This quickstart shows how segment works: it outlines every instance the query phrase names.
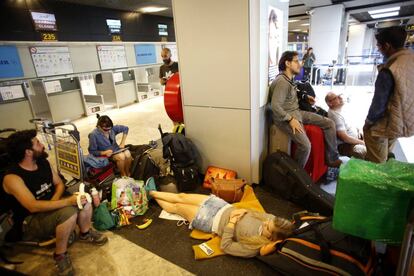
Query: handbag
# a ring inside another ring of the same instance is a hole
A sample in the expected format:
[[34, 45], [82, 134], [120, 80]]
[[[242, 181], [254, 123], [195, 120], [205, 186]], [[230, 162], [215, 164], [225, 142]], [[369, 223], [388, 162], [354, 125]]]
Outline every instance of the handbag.
[[211, 179], [212, 189], [212, 193], [217, 196], [221, 198], [229, 203], [239, 202], [241, 199], [243, 195], [244, 191], [244, 186], [246, 185], [246, 181], [243, 179], [217, 179], [213, 178]]
[[237, 175], [235, 171], [227, 169], [211, 166], [209, 166], [206, 171], [203, 186], [204, 188], [211, 189], [212, 182], [211, 180], [212, 178], [219, 179], [236, 179]]

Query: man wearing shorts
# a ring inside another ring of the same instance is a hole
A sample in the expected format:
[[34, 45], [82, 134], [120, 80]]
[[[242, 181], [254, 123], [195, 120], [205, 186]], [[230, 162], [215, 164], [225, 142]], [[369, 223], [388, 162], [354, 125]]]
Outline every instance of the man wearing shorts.
[[6, 197], [7, 206], [13, 210], [14, 229], [9, 232], [9, 239], [30, 241], [47, 239], [56, 236], [56, 246], [54, 256], [59, 275], [75, 275], [70, 258], [67, 252], [67, 245], [69, 237], [77, 224], [81, 230], [79, 240], [102, 246], [109, 239], [91, 228], [92, 206], [86, 201], [86, 197], [82, 199], [83, 208], [80, 212], [77, 207], [77, 196], [73, 195], [66, 197], [62, 197], [65, 187], [57, 172], [52, 169], [47, 159], [48, 155], [45, 151], [44, 146], [36, 137], [36, 130], [25, 130], [14, 133], [9, 137], [8, 150], [15, 164], [7, 171], [2, 184]]

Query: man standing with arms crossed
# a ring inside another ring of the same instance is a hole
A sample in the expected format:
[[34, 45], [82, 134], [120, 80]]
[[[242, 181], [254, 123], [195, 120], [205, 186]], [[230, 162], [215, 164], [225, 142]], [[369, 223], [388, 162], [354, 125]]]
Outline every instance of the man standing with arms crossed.
[[412, 50], [403, 48], [407, 36], [406, 31], [401, 27], [395, 26], [380, 30], [376, 35], [378, 50], [384, 55], [386, 62], [378, 67], [379, 72], [375, 84], [375, 90], [371, 105], [364, 126], [364, 138], [367, 149], [366, 159], [376, 163], [382, 163], [386, 161], [392, 149], [397, 138], [402, 137], [409, 137], [414, 135], [414, 55]]

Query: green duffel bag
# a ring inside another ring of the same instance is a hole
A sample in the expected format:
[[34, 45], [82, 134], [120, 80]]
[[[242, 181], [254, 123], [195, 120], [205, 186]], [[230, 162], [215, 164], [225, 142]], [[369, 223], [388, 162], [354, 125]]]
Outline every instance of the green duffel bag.
[[394, 244], [401, 243], [408, 215], [412, 207], [412, 201], [414, 197], [414, 164], [400, 162], [393, 159], [383, 164], [378, 164], [356, 159], [352, 159], [345, 165], [341, 166], [339, 175], [334, 209], [333, 224], [334, 229], [349, 234], [368, 239]]

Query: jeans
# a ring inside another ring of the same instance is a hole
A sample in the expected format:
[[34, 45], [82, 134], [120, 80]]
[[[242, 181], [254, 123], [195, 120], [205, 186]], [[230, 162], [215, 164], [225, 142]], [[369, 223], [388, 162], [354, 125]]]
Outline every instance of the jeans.
[[[329, 164], [339, 159], [339, 155], [337, 147], [336, 127], [334, 122], [328, 118], [314, 113], [300, 110], [302, 118], [302, 127], [304, 131], [303, 125], [304, 124], [310, 124], [318, 126], [323, 130], [325, 143], [325, 154]], [[275, 122], [292, 140], [297, 146], [296, 152], [293, 158], [301, 167], [305, 167], [305, 165], [309, 157], [311, 149], [311, 145], [309, 139], [306, 134], [305, 131], [302, 133], [296, 132], [294, 135], [288, 122], [282, 121], [284, 122]]]

